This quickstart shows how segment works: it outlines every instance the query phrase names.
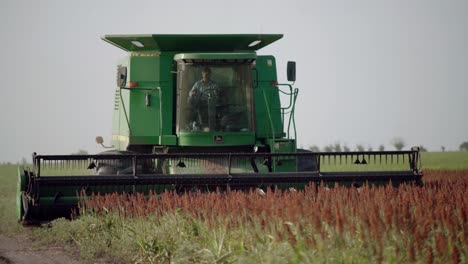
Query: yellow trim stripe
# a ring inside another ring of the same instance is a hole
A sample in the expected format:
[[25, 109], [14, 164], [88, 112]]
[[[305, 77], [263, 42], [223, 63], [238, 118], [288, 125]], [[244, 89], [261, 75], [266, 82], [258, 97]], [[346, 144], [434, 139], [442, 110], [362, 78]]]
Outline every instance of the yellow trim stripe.
[[128, 142], [129, 142], [129, 138], [128, 136], [118, 135], [112, 135], [112, 139], [117, 141]]
[[131, 53], [130, 56], [135, 57], [158, 57], [161, 55], [158, 53]]

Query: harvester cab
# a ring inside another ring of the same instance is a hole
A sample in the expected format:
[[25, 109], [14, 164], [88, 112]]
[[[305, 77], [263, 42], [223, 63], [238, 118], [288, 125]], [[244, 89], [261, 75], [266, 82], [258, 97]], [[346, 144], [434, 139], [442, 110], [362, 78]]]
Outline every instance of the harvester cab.
[[[297, 149], [294, 113], [298, 89], [289, 84], [278, 83], [275, 58], [270, 55], [258, 55], [258, 50], [280, 39], [282, 35], [105, 35], [103, 40], [126, 51], [128, 55], [117, 64], [117, 81], [115, 90], [111, 150], [95, 155], [33, 155], [33, 168], [19, 168], [17, 203], [18, 220], [26, 223], [70, 215], [70, 211], [78, 205], [80, 197], [98, 193], [126, 192], [159, 193], [168, 190], [177, 191], [262, 188], [302, 188], [310, 183], [333, 185], [337, 183], [358, 186], [367, 183], [399, 184], [403, 182], [420, 182], [419, 150], [383, 152], [313, 152]], [[294, 82], [296, 78], [296, 64], [289, 61], [287, 69], [288, 81]], [[97, 137], [96, 142], [104, 146], [102, 137]]]
[[[254, 145], [270, 145], [276, 139], [284, 142], [282, 112], [293, 109], [293, 105], [288, 109], [282, 109], [277, 88], [276, 64], [273, 56], [258, 56], [255, 51], [280, 39], [282, 35], [144, 35], [141, 36], [103, 36], [104, 40], [128, 52], [129, 55], [120, 62], [117, 68], [117, 84], [113, 128], [113, 144], [119, 150], [128, 150], [140, 153], [169, 153], [190, 152], [194, 153], [229, 152], [251, 152]], [[296, 95], [291, 88], [288, 94], [292, 102]], [[295, 138], [289, 140], [291, 146], [295, 144]], [[267, 143], [267, 139], [274, 140]]]

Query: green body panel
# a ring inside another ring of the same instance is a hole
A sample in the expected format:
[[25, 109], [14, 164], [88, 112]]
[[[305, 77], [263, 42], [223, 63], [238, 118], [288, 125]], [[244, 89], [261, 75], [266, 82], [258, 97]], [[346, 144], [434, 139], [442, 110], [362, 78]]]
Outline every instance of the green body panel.
[[[75, 205], [80, 201], [78, 196], [80, 188], [75, 186], [76, 187], [60, 187], [59, 189], [52, 187], [45, 188], [41, 189], [39, 196], [40, 198], [39, 202], [40, 206]], [[174, 188], [168, 185], [114, 185], [112, 186], [94, 186], [85, 190], [87, 194], [95, 193], [99, 193], [103, 194], [108, 193], [115, 193], [113, 192], [121, 193], [125, 192], [129, 193], [136, 192], [147, 194], [151, 193], [149, 191], [160, 193], [166, 190], [170, 190]], [[60, 197], [56, 197], [57, 192], [60, 192], [62, 194]]]
[[[130, 114], [129, 118], [131, 130], [131, 134], [132, 138], [137, 136], [140, 137], [153, 137], [161, 135], [161, 129], [160, 122], [155, 122], [160, 119], [160, 102], [161, 102], [158, 90], [153, 89], [151, 90], [135, 90], [131, 91], [130, 102]], [[149, 106], [145, 104], [148, 96], [149, 100]]]
[[170, 145], [175, 146], [177, 143], [177, 137], [174, 135], [164, 135], [160, 136], [131, 136], [129, 137], [129, 141], [134, 145]]
[[172, 72], [171, 74], [174, 53], [139, 53], [133, 52], [129, 54], [130, 56], [130, 81], [135, 81], [139, 82], [139, 88], [152, 87], [160, 85], [166, 82], [172, 82]]
[[123, 61], [120, 65], [127, 67], [127, 82], [137, 82], [139, 86], [130, 88], [118, 89], [120, 92], [120, 97], [115, 100], [117, 107], [115, 108], [113, 120], [113, 146], [120, 150], [124, 150], [133, 145], [176, 145], [176, 138], [173, 132], [173, 113], [167, 109], [174, 109], [174, 86], [172, 70], [173, 64], [173, 53], [162, 54], [145, 52], [147, 53], [131, 53], [127, 59]]
[[[267, 139], [266, 142], [271, 148], [271, 153], [289, 153], [296, 152], [296, 144], [295, 140], [291, 139]], [[298, 163], [296, 157], [289, 156], [287, 157], [273, 158], [274, 161], [272, 165], [273, 171], [278, 172], [288, 172], [297, 171], [297, 167]]]
[[275, 85], [277, 81], [276, 62], [274, 56], [258, 56], [256, 64], [257, 75], [254, 71], [254, 77], [259, 79], [254, 80], [254, 86], [257, 85], [254, 89], [255, 120], [257, 137], [261, 139], [264, 138], [279, 138], [284, 137], [283, 126], [281, 118], [280, 101], [278, 89]]
[[[179, 145], [182, 146], [227, 146], [250, 145], [254, 145], [255, 141], [255, 132], [215, 132], [211, 133], [207, 132], [179, 132]], [[218, 138], [218, 140], [215, 139]]]

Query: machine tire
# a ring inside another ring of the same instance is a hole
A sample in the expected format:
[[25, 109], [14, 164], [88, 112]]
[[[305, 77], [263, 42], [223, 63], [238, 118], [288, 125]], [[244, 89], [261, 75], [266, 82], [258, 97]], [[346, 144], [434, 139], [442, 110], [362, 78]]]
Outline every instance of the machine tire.
[[23, 192], [22, 191], [21, 197], [22, 203], [23, 215], [21, 219], [19, 221], [24, 225], [28, 225], [29, 223], [30, 214], [28, 198], [27, 198], [25, 193]]
[[22, 196], [23, 196], [23, 194], [26, 189], [26, 178], [25, 171], [23, 167], [24, 166], [19, 166], [18, 169], [17, 193], [16, 196], [16, 204], [17, 220], [21, 222], [25, 213]]

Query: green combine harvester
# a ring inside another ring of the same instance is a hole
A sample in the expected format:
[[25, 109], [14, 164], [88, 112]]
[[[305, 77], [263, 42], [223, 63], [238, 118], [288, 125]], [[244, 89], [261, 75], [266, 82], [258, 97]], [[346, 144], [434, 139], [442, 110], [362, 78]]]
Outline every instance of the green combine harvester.
[[[296, 76], [295, 62], [287, 62], [287, 83], [278, 83], [275, 56], [256, 54], [258, 50], [282, 38], [282, 35], [266, 34], [246, 34], [242, 35], [106, 35], [101, 39], [129, 53], [118, 63], [113, 120], [112, 149], [96, 155], [38, 155], [34, 152], [32, 168], [18, 168], [17, 215], [19, 221], [25, 224], [67, 216], [77, 205], [81, 196], [89, 196], [93, 193], [160, 193], [166, 190], [181, 192], [191, 191], [234, 190], [277, 188], [303, 188], [310, 183], [334, 185], [338, 183], [353, 186], [367, 184], [382, 184], [421, 183], [421, 174], [418, 147], [407, 151], [339, 152], [311, 152], [297, 148], [294, 114], [298, 90], [292, 86]], [[104, 146], [102, 138], [97, 136], [96, 141]]]

